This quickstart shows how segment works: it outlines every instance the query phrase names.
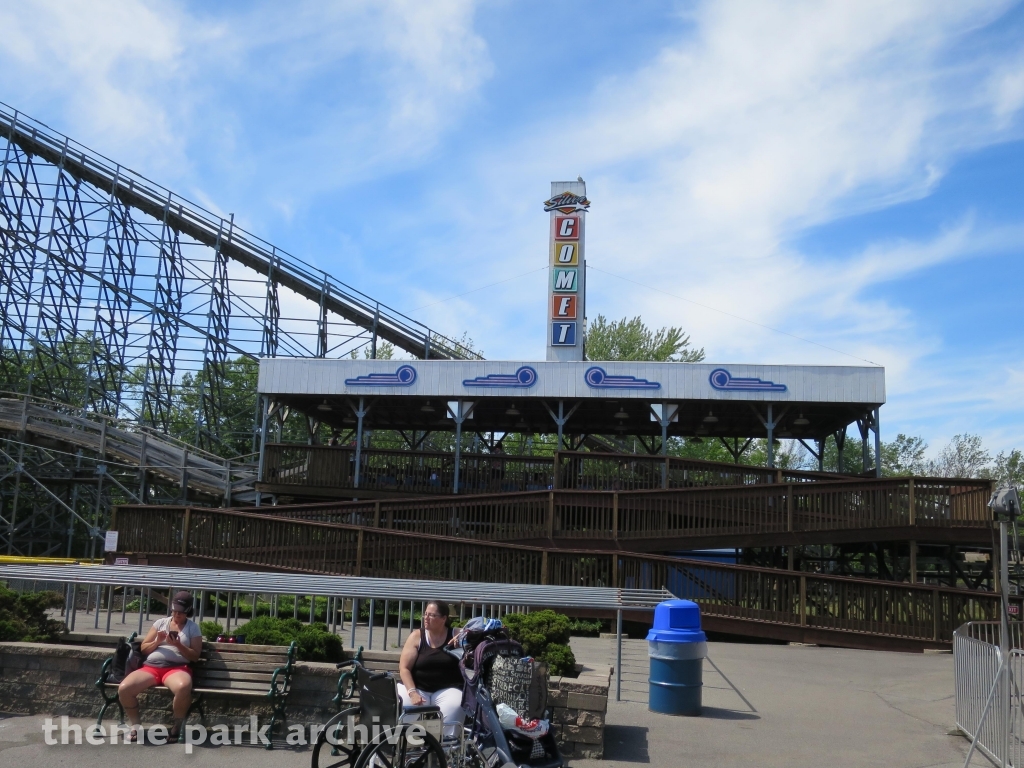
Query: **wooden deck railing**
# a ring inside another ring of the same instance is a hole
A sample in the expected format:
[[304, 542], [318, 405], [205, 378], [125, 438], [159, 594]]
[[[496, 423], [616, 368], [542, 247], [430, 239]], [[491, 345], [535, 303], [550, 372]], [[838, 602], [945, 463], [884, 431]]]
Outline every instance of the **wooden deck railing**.
[[620, 552], [561, 550], [433, 536], [425, 534], [203, 508], [121, 507], [113, 527], [119, 531], [119, 554], [191, 556], [261, 568], [317, 573], [468, 581], [646, 588], [666, 587], [678, 596], [699, 602], [705, 615], [770, 624], [844, 631], [875, 636], [948, 643], [955, 628], [966, 621], [990, 620], [998, 616], [998, 596], [993, 593], [823, 575]]
[[677, 548], [683, 539], [696, 547], [731, 537], [855, 531], [865, 532], [906, 528], [910, 539], [937, 529], [974, 529], [979, 533], [992, 527], [992, 514], [986, 505], [992, 489], [989, 481], [928, 478], [893, 478], [876, 480], [850, 480], [825, 483], [760, 484], [734, 487], [703, 487], [669, 490], [612, 492], [564, 490], [277, 506], [261, 508], [261, 514], [293, 519], [356, 525], [389, 530], [481, 540], [510, 541], [532, 540], [613, 542], [621, 548], [651, 549], [660, 541]]
[[[789, 470], [775, 470], [734, 464], [658, 456], [561, 451], [552, 456], [518, 456], [503, 454], [463, 454], [460, 461], [459, 493], [492, 493], [558, 489], [605, 490], [631, 490], [825, 481], [847, 479], [840, 475]], [[270, 487], [304, 489], [321, 494], [330, 490], [355, 490], [355, 451], [354, 447], [283, 444], [266, 444], [265, 449], [263, 483]], [[454, 455], [449, 453], [374, 449], [361, 452], [359, 490], [414, 495], [450, 495], [454, 484]]]

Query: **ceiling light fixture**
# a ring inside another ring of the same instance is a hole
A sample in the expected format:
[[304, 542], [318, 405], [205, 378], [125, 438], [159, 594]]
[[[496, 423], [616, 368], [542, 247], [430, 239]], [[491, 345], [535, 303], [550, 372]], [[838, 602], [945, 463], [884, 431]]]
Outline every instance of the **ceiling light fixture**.
[[713, 412], [709, 411], [709, 414], [703, 418], [703, 422], [707, 424], [711, 424], [716, 423], [720, 420], [715, 415], [714, 417]]
[[434, 413], [435, 409], [431, 406], [428, 400], [420, 409], [421, 412], [426, 413]]
[[793, 426], [805, 426], [809, 425], [810, 421], [805, 417], [801, 411], [798, 418], [793, 421]]
[[322, 403], [317, 406], [317, 410], [323, 412], [328, 412], [332, 411], [332, 406], [328, 403], [326, 399]]
[[513, 402], [510, 407], [505, 411], [505, 415], [512, 416], [520, 416], [520, 411], [516, 408]]
[[614, 414], [614, 418], [617, 419], [624, 420], [629, 418], [629, 414], [620, 406], [619, 411]]

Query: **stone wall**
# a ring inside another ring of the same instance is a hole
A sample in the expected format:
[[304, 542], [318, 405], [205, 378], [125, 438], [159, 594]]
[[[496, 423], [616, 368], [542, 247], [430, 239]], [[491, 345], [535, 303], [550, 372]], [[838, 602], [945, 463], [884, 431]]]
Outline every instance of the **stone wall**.
[[[102, 700], [95, 686], [103, 660], [111, 655], [111, 649], [93, 646], [35, 644], [37, 643], [0, 643], [0, 711], [12, 714], [42, 715], [96, 718]], [[611, 672], [584, 669], [578, 678], [550, 677], [549, 699], [552, 727], [563, 755], [568, 758], [599, 758], [603, 756], [603, 732]], [[320, 724], [336, 712], [331, 700], [336, 692], [338, 670], [330, 663], [296, 662], [287, 710], [289, 723]], [[270, 715], [269, 706], [258, 700], [207, 696], [206, 711], [211, 722], [246, 723], [251, 714], [263, 720]], [[154, 691], [140, 695], [141, 716], [146, 723], [170, 723], [169, 695], [165, 692]], [[364, 662], [371, 669], [397, 669], [399, 652], [364, 651]], [[115, 704], [108, 710], [107, 721], [115, 722], [119, 713]]]
[[560, 677], [551, 677], [549, 683], [549, 696], [548, 703], [551, 710], [551, 721], [561, 753], [567, 758], [603, 758], [604, 748], [604, 729], [612, 669], [601, 671], [584, 668], [578, 678]]

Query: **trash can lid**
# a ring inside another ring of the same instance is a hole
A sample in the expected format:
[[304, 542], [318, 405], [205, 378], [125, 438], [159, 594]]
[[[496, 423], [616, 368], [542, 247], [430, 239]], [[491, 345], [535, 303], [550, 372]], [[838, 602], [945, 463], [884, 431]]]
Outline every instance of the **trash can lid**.
[[647, 636], [647, 640], [683, 643], [706, 641], [705, 633], [701, 631], [700, 612], [699, 607], [694, 601], [676, 599], [662, 602], [655, 607], [653, 627]]

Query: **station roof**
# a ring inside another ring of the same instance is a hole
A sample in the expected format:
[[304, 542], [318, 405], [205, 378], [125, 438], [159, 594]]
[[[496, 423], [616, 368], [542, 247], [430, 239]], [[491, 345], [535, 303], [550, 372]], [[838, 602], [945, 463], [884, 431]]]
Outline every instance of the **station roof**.
[[360, 398], [369, 408], [363, 424], [368, 429], [453, 430], [455, 424], [448, 414], [449, 402], [473, 403], [470, 419], [464, 425], [465, 431], [554, 432], [560, 402], [563, 414], [570, 414], [563, 431], [570, 434], [661, 434], [661, 428], [652, 414], [664, 405], [676, 413], [668, 434], [734, 437], [764, 436], [768, 405], [778, 423], [774, 433], [780, 437], [821, 438], [864, 416], [885, 402], [884, 368], [877, 367], [628, 362], [592, 362], [341, 360], [290, 358], [269, 358], [260, 360], [259, 391], [278, 405], [301, 411], [340, 429], [353, 426], [353, 411]]

